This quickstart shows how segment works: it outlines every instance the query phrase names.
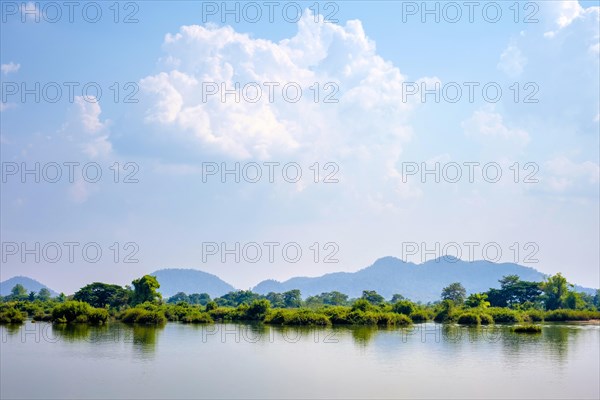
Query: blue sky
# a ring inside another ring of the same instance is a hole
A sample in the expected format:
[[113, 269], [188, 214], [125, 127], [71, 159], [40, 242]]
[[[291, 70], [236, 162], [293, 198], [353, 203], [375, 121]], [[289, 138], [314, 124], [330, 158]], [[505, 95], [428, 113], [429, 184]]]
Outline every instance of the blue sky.
[[[3, 171], [1, 201], [2, 279], [24, 274], [68, 293], [93, 280], [126, 284], [139, 275], [166, 267], [196, 268], [213, 273], [240, 288], [252, 287], [263, 279], [314, 276], [336, 271], [355, 271], [388, 254], [416, 262], [459, 251], [464, 259], [487, 259], [524, 264], [549, 274], [561, 271], [575, 284], [599, 287], [599, 2], [558, 1], [478, 3], [469, 22], [469, 9], [462, 3], [426, 3], [441, 12], [437, 23], [433, 14], [421, 15], [421, 2], [277, 2], [272, 23], [263, 2], [256, 2], [264, 16], [257, 22], [244, 21], [244, 15], [207, 15], [222, 2], [120, 2], [118, 17], [109, 3], [77, 3], [71, 23], [65, 8], [58, 18], [53, 3], [3, 2], [0, 45], [2, 72], [1, 136]], [[220, 165], [262, 168], [263, 180], [253, 183], [202, 175], [204, 167]], [[254, 251], [251, 243], [259, 243], [264, 255], [259, 261], [206, 254], [208, 242]], [[299, 165], [303, 178], [290, 184], [277, 169], [273, 183], [266, 180], [267, 162]], [[255, 82], [238, 104], [230, 97], [202, 96], [208, 84], [232, 88]], [[279, 250], [287, 243], [298, 243], [303, 255], [296, 263], [285, 259]], [[80, 249], [93, 242], [103, 251], [97, 263], [84, 258]], [[103, 176], [96, 183], [86, 181], [80, 166], [99, 166]], [[285, 100], [280, 89], [287, 84], [303, 89], [299, 102]], [[52, 171], [54, 162], [61, 166], [62, 177], [55, 184], [43, 178]], [[33, 168], [40, 162], [40, 183], [32, 175], [20, 176], [21, 167]], [[419, 171], [438, 165], [442, 175], [439, 182]], [[33, 93], [21, 98], [21, 87], [34, 88], [40, 86], [40, 102]], [[408, 89], [437, 88], [440, 99]], [[266, 254], [269, 242], [278, 242], [273, 263]], [[39, 244], [39, 261], [22, 250]], [[259, 102], [247, 101], [257, 86], [263, 91]], [[68, 181], [66, 163], [74, 163], [74, 180]], [[93, 90], [83, 94], [84, 85], [103, 90], [98, 100]], [[67, 257], [69, 242], [77, 242], [72, 261]], [[277, 85], [271, 102], [265, 81]], [[463, 176], [457, 183], [450, 182], [458, 165]], [[497, 182], [488, 182], [496, 169], [503, 173]], [[51, 103], [56, 87], [61, 87], [62, 97]], [[91, 24], [96, 4], [103, 14]], [[242, 10], [246, 3], [228, 2], [228, 6]], [[338, 182], [321, 181], [330, 172]], [[462, 13], [458, 22], [451, 22], [457, 9]], [[319, 102], [314, 102], [315, 84], [319, 89]], [[315, 168], [320, 171], [318, 184], [313, 181]], [[63, 253], [53, 257], [56, 242]], [[323, 102], [328, 93], [338, 102]], [[473, 164], [473, 183], [466, 177]], [[74, 88], [72, 100], [68, 95], [68, 84]], [[468, 99], [469, 87], [473, 87], [473, 102]], [[123, 23], [126, 15], [138, 22]], [[323, 21], [326, 14], [339, 22]], [[453, 103], [458, 87], [463, 94]], [[291, 18], [299, 8], [301, 19]]]

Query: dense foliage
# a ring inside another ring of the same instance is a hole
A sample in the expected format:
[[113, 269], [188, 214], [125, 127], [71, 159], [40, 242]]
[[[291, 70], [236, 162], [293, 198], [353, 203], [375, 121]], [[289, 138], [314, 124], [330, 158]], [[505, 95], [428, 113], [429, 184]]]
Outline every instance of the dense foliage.
[[543, 282], [523, 282], [516, 275], [505, 276], [499, 281], [500, 288], [481, 293], [468, 293], [459, 282], [452, 283], [441, 291], [441, 301], [427, 304], [415, 303], [396, 293], [389, 302], [374, 290], [365, 290], [359, 299], [349, 299], [347, 295], [336, 291], [322, 293], [303, 300], [299, 290], [260, 295], [251, 291], [234, 291], [215, 299], [204, 293], [188, 294], [181, 292], [164, 301], [158, 291], [160, 285], [155, 276], [146, 275], [133, 281], [131, 287], [95, 282], [83, 287], [72, 296], [60, 295], [52, 299], [47, 288], [31, 294], [21, 285], [16, 285], [8, 296], [0, 299], [0, 324], [22, 323], [26, 318], [60, 324], [82, 323], [102, 324], [113, 318], [132, 324], [163, 324], [167, 321], [198, 324], [233, 321], [250, 321], [282, 325], [310, 325], [321, 326], [333, 324], [399, 326], [432, 320], [437, 322], [470, 325], [501, 323], [527, 323], [546, 321], [571, 321], [600, 319], [598, 292], [595, 296], [572, 291], [572, 286], [559, 273]]

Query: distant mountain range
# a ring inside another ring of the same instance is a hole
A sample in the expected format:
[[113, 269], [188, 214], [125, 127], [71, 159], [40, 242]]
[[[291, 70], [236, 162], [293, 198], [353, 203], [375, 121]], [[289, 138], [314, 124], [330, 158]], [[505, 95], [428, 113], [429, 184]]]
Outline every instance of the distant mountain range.
[[38, 293], [43, 288], [47, 288], [51, 292], [52, 297], [59, 294], [36, 280], [27, 277], [21, 276], [16, 276], [0, 283], [0, 296], [6, 296], [10, 294], [13, 287], [20, 283], [26, 289], [28, 293], [32, 291]]
[[[512, 263], [494, 263], [487, 261], [468, 262], [451, 257], [443, 257], [418, 264], [408, 262], [392, 257], [383, 257], [370, 266], [355, 272], [342, 272], [332, 273], [317, 277], [295, 277], [285, 281], [267, 280], [261, 282], [251, 290], [260, 294], [266, 294], [270, 292], [283, 292], [298, 288], [304, 298], [324, 292], [337, 291], [344, 293], [351, 297], [360, 297], [363, 290], [375, 290], [387, 299], [398, 293], [414, 301], [426, 302], [439, 300], [442, 288], [453, 282], [461, 282], [468, 293], [480, 292], [499, 287], [498, 280], [507, 275], [517, 275], [524, 281], [542, 281], [548, 276], [532, 268]], [[165, 299], [179, 292], [192, 293], [207, 293], [214, 298], [235, 290], [233, 286], [212, 274], [192, 269], [162, 269], [150, 274], [156, 276], [161, 286], [159, 290]], [[34, 280], [23, 277], [15, 277], [1, 283], [1, 295], [7, 295], [15, 284], [20, 283], [29, 290], [39, 291], [44, 285]], [[596, 290], [575, 285], [575, 290], [593, 294]]]
[[227, 283], [216, 276], [202, 271], [190, 269], [162, 269], [150, 274], [156, 277], [160, 285], [159, 292], [165, 297], [170, 297], [179, 292], [183, 292], [188, 294], [197, 293], [207, 293], [213, 298], [218, 297], [231, 291], [237, 290], [233, 286]]

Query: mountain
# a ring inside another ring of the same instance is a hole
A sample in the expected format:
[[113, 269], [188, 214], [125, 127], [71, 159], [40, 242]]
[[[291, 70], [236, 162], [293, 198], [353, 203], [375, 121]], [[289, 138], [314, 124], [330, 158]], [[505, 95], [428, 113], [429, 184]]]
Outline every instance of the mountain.
[[160, 287], [158, 291], [162, 294], [164, 298], [170, 297], [179, 292], [184, 292], [188, 294], [197, 293], [207, 293], [213, 298], [221, 296], [231, 291], [237, 290], [233, 286], [227, 283], [216, 276], [202, 271], [190, 269], [162, 269], [150, 274], [157, 277]]
[[12, 289], [15, 285], [19, 284], [23, 285], [26, 289], [28, 293], [32, 291], [39, 293], [40, 289], [46, 288], [50, 291], [52, 296], [59, 295], [56, 292], [39, 282], [33, 279], [26, 277], [21, 276], [17, 276], [9, 279], [0, 283], [0, 296], [6, 296], [10, 294]]
[[[352, 297], [360, 297], [363, 290], [375, 290], [387, 299], [398, 293], [414, 301], [426, 302], [439, 300], [442, 289], [450, 283], [461, 282], [468, 293], [480, 292], [499, 287], [498, 280], [507, 275], [517, 275], [524, 281], [544, 281], [546, 275], [532, 268], [512, 263], [494, 263], [487, 261], [468, 262], [452, 257], [443, 257], [420, 264], [408, 263], [393, 257], [384, 257], [376, 261], [373, 265], [353, 273], [341, 272], [328, 274], [318, 277], [297, 277], [281, 282], [273, 280], [265, 280], [254, 287], [253, 291], [263, 295], [269, 292], [282, 292], [298, 288], [304, 297], [337, 290]], [[575, 286], [576, 290], [593, 294], [594, 290]]]

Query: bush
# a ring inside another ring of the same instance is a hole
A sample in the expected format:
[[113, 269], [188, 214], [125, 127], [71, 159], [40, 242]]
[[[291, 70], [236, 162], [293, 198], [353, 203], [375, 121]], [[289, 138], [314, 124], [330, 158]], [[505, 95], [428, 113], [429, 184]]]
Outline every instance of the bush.
[[545, 321], [582, 321], [600, 318], [600, 312], [596, 311], [579, 310], [563, 309], [556, 309], [558, 310], [548, 311], [545, 314]]
[[189, 323], [207, 324], [214, 323], [213, 319], [211, 317], [208, 313], [204, 312], [197, 312], [190, 315], [187, 315], [183, 317], [182, 322]]
[[524, 314], [526, 315], [528, 320], [532, 322], [537, 322], [544, 321], [544, 314], [542, 311], [538, 310], [529, 310]]
[[423, 310], [421, 311], [416, 311], [410, 315], [411, 320], [414, 322], [424, 322], [431, 319], [431, 316], [429, 312]]
[[331, 307], [325, 307], [322, 311], [329, 319], [333, 324], [350, 324], [349, 316], [350, 310], [348, 307], [338, 306]]
[[265, 319], [265, 323], [273, 324], [292, 325], [315, 325], [324, 326], [332, 324], [327, 315], [308, 309], [300, 309], [277, 309], [270, 312]]
[[521, 317], [516, 311], [510, 309], [497, 307], [493, 307], [486, 310], [493, 318], [495, 323], [515, 323], [523, 321]]
[[208, 311], [210, 316], [216, 321], [231, 321], [237, 319], [237, 314], [236, 309], [229, 307], [217, 307]]
[[251, 320], [255, 320], [262, 321], [266, 316], [271, 305], [269, 301], [265, 299], [258, 300], [254, 300], [247, 309], [245, 313], [246, 319]]
[[52, 311], [52, 321], [56, 323], [79, 323], [102, 324], [108, 320], [108, 311], [104, 309], [91, 307], [89, 304], [79, 301], [67, 301], [64, 303], [58, 304]]
[[12, 307], [2, 307], [0, 310], [0, 324], [19, 324], [25, 322], [25, 315], [20, 311]]
[[470, 325], [479, 325], [481, 322], [479, 315], [472, 313], [462, 313], [458, 318], [458, 322], [459, 324]]
[[492, 324], [494, 323], [494, 319], [490, 315], [486, 314], [480, 314], [479, 316], [480, 318], [481, 324], [486, 325]]
[[533, 325], [529, 324], [531, 325], [526, 325], [516, 326], [511, 329], [512, 332], [517, 333], [541, 333], [542, 329], [539, 325]]
[[434, 320], [435, 322], [439, 322], [441, 323], [445, 322], [447, 323], [454, 322], [458, 319], [458, 315], [456, 307], [452, 300], [444, 300], [440, 305], [435, 315]]
[[94, 308], [88, 313], [87, 318], [88, 322], [92, 324], [98, 324], [98, 325], [106, 323], [108, 321], [109, 315], [108, 311], [106, 309], [98, 308]]
[[158, 310], [150, 311], [143, 308], [136, 307], [124, 311], [121, 316], [121, 320], [126, 323], [151, 324], [159, 325], [160, 324], [164, 324], [167, 320], [163, 312]]
[[412, 314], [415, 310], [415, 306], [411, 301], [405, 300], [401, 300], [395, 303], [394, 303], [392, 307], [392, 311], [399, 314], [403, 314], [408, 316]]

